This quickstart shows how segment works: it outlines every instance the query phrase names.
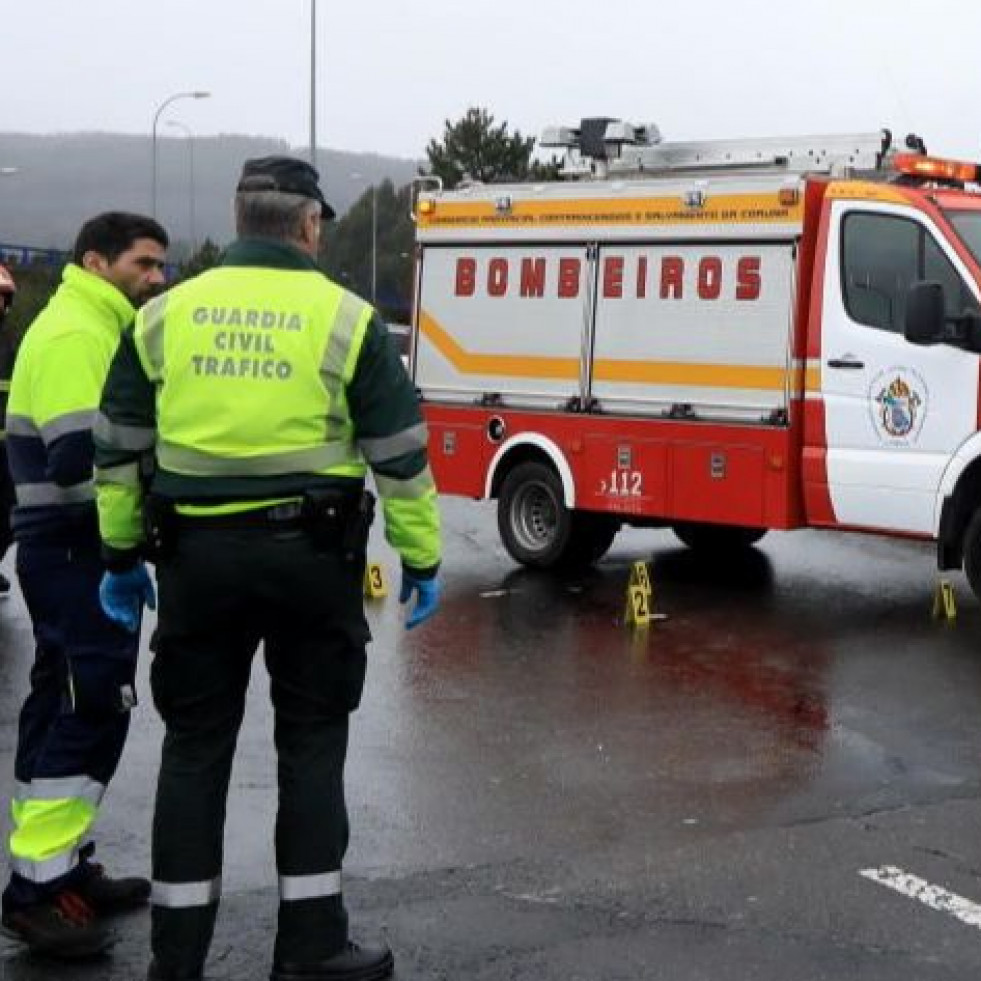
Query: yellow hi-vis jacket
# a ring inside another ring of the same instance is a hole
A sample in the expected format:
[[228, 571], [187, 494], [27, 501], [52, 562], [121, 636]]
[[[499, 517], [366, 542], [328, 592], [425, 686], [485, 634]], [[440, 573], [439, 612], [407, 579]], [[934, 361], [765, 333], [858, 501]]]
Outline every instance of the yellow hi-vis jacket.
[[124, 329], [131, 324], [136, 312], [128, 298], [111, 283], [77, 265], [71, 263], [64, 268], [61, 285], [25, 334], [15, 365], [7, 408], [6, 426], [8, 457], [17, 497], [13, 521], [16, 536], [20, 541], [36, 536], [59, 536], [68, 541], [79, 537], [96, 544], [95, 491], [92, 482], [92, 427], [106, 377]]
[[294, 498], [315, 487], [360, 487], [370, 465], [382, 503], [387, 538], [410, 570], [434, 575], [441, 556], [436, 492], [426, 453], [427, 435], [415, 392], [392, 341], [371, 307], [330, 281], [302, 253], [284, 244], [249, 239], [232, 245], [222, 265], [174, 288], [142, 308], [130, 333], [124, 336], [112, 366], [95, 426], [97, 488], [100, 529], [110, 565], [122, 567], [135, 559], [142, 539], [141, 504], [146, 457], [154, 457], [152, 491], [175, 502], [181, 510], [228, 512]]

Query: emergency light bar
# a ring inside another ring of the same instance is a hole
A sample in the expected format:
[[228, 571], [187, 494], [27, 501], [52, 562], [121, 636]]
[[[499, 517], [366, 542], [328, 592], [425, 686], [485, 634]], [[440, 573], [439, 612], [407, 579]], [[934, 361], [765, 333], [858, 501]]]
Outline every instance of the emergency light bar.
[[981, 166], [975, 163], [951, 160], [911, 153], [895, 154], [892, 162], [893, 168], [900, 174], [927, 179], [965, 183], [981, 183]]

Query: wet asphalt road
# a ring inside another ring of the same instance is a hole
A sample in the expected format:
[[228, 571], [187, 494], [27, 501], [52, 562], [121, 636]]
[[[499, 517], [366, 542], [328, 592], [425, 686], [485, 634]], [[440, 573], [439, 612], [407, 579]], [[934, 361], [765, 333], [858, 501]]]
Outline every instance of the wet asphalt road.
[[[954, 575], [960, 616], [952, 625], [930, 619], [935, 573], [930, 546], [810, 532], [769, 535], [739, 567], [715, 571], [681, 548], [668, 531], [625, 531], [596, 571], [565, 581], [516, 569], [498, 543], [492, 505], [444, 501], [447, 546], [445, 603], [439, 619], [407, 636], [394, 597], [370, 604], [373, 643], [364, 705], [354, 720], [347, 782], [353, 837], [346, 867], [346, 891], [355, 937], [384, 936], [396, 951], [399, 981], [702, 981], [818, 981], [822, 979], [958, 981], [981, 974], [981, 929], [865, 879], [859, 872], [893, 865], [981, 905], [981, 607]], [[226, 836], [225, 898], [208, 978], [249, 981], [268, 977], [275, 904], [271, 833], [276, 787], [266, 684], [260, 663], [239, 747]], [[123, 763], [103, 807], [99, 856], [116, 872], [144, 871], [160, 728], [147, 695], [144, 660], [142, 698]], [[139, 979], [145, 972], [148, 917], [141, 912], [117, 922], [118, 944], [109, 960], [70, 968], [30, 960], [11, 941], [0, 941], [0, 979]], [[5, 788], [10, 786], [16, 717], [31, 657], [30, 627], [16, 595], [0, 605], [0, 750]], [[623, 626], [624, 592], [630, 562], [651, 559], [656, 609], [668, 617], [642, 633]], [[373, 553], [395, 579], [395, 558], [377, 535]]]

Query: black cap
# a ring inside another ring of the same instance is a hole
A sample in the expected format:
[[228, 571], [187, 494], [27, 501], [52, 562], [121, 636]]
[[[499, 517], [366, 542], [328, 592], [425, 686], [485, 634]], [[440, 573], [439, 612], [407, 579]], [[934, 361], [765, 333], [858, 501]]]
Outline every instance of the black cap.
[[312, 165], [300, 159], [284, 156], [270, 156], [246, 160], [236, 191], [243, 192], [277, 191], [306, 197], [321, 203], [321, 220], [328, 221], [335, 217], [335, 211], [326, 201], [319, 186], [319, 173]]

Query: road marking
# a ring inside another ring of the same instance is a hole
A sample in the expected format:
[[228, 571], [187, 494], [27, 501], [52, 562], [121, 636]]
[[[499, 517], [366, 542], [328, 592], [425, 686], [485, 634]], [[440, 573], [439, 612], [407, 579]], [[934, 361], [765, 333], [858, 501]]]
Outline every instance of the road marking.
[[859, 874], [868, 879], [920, 902], [940, 912], [946, 913], [973, 927], [981, 929], [981, 905], [928, 882], [897, 867], [891, 866], [884, 866], [877, 869], [861, 870]]

